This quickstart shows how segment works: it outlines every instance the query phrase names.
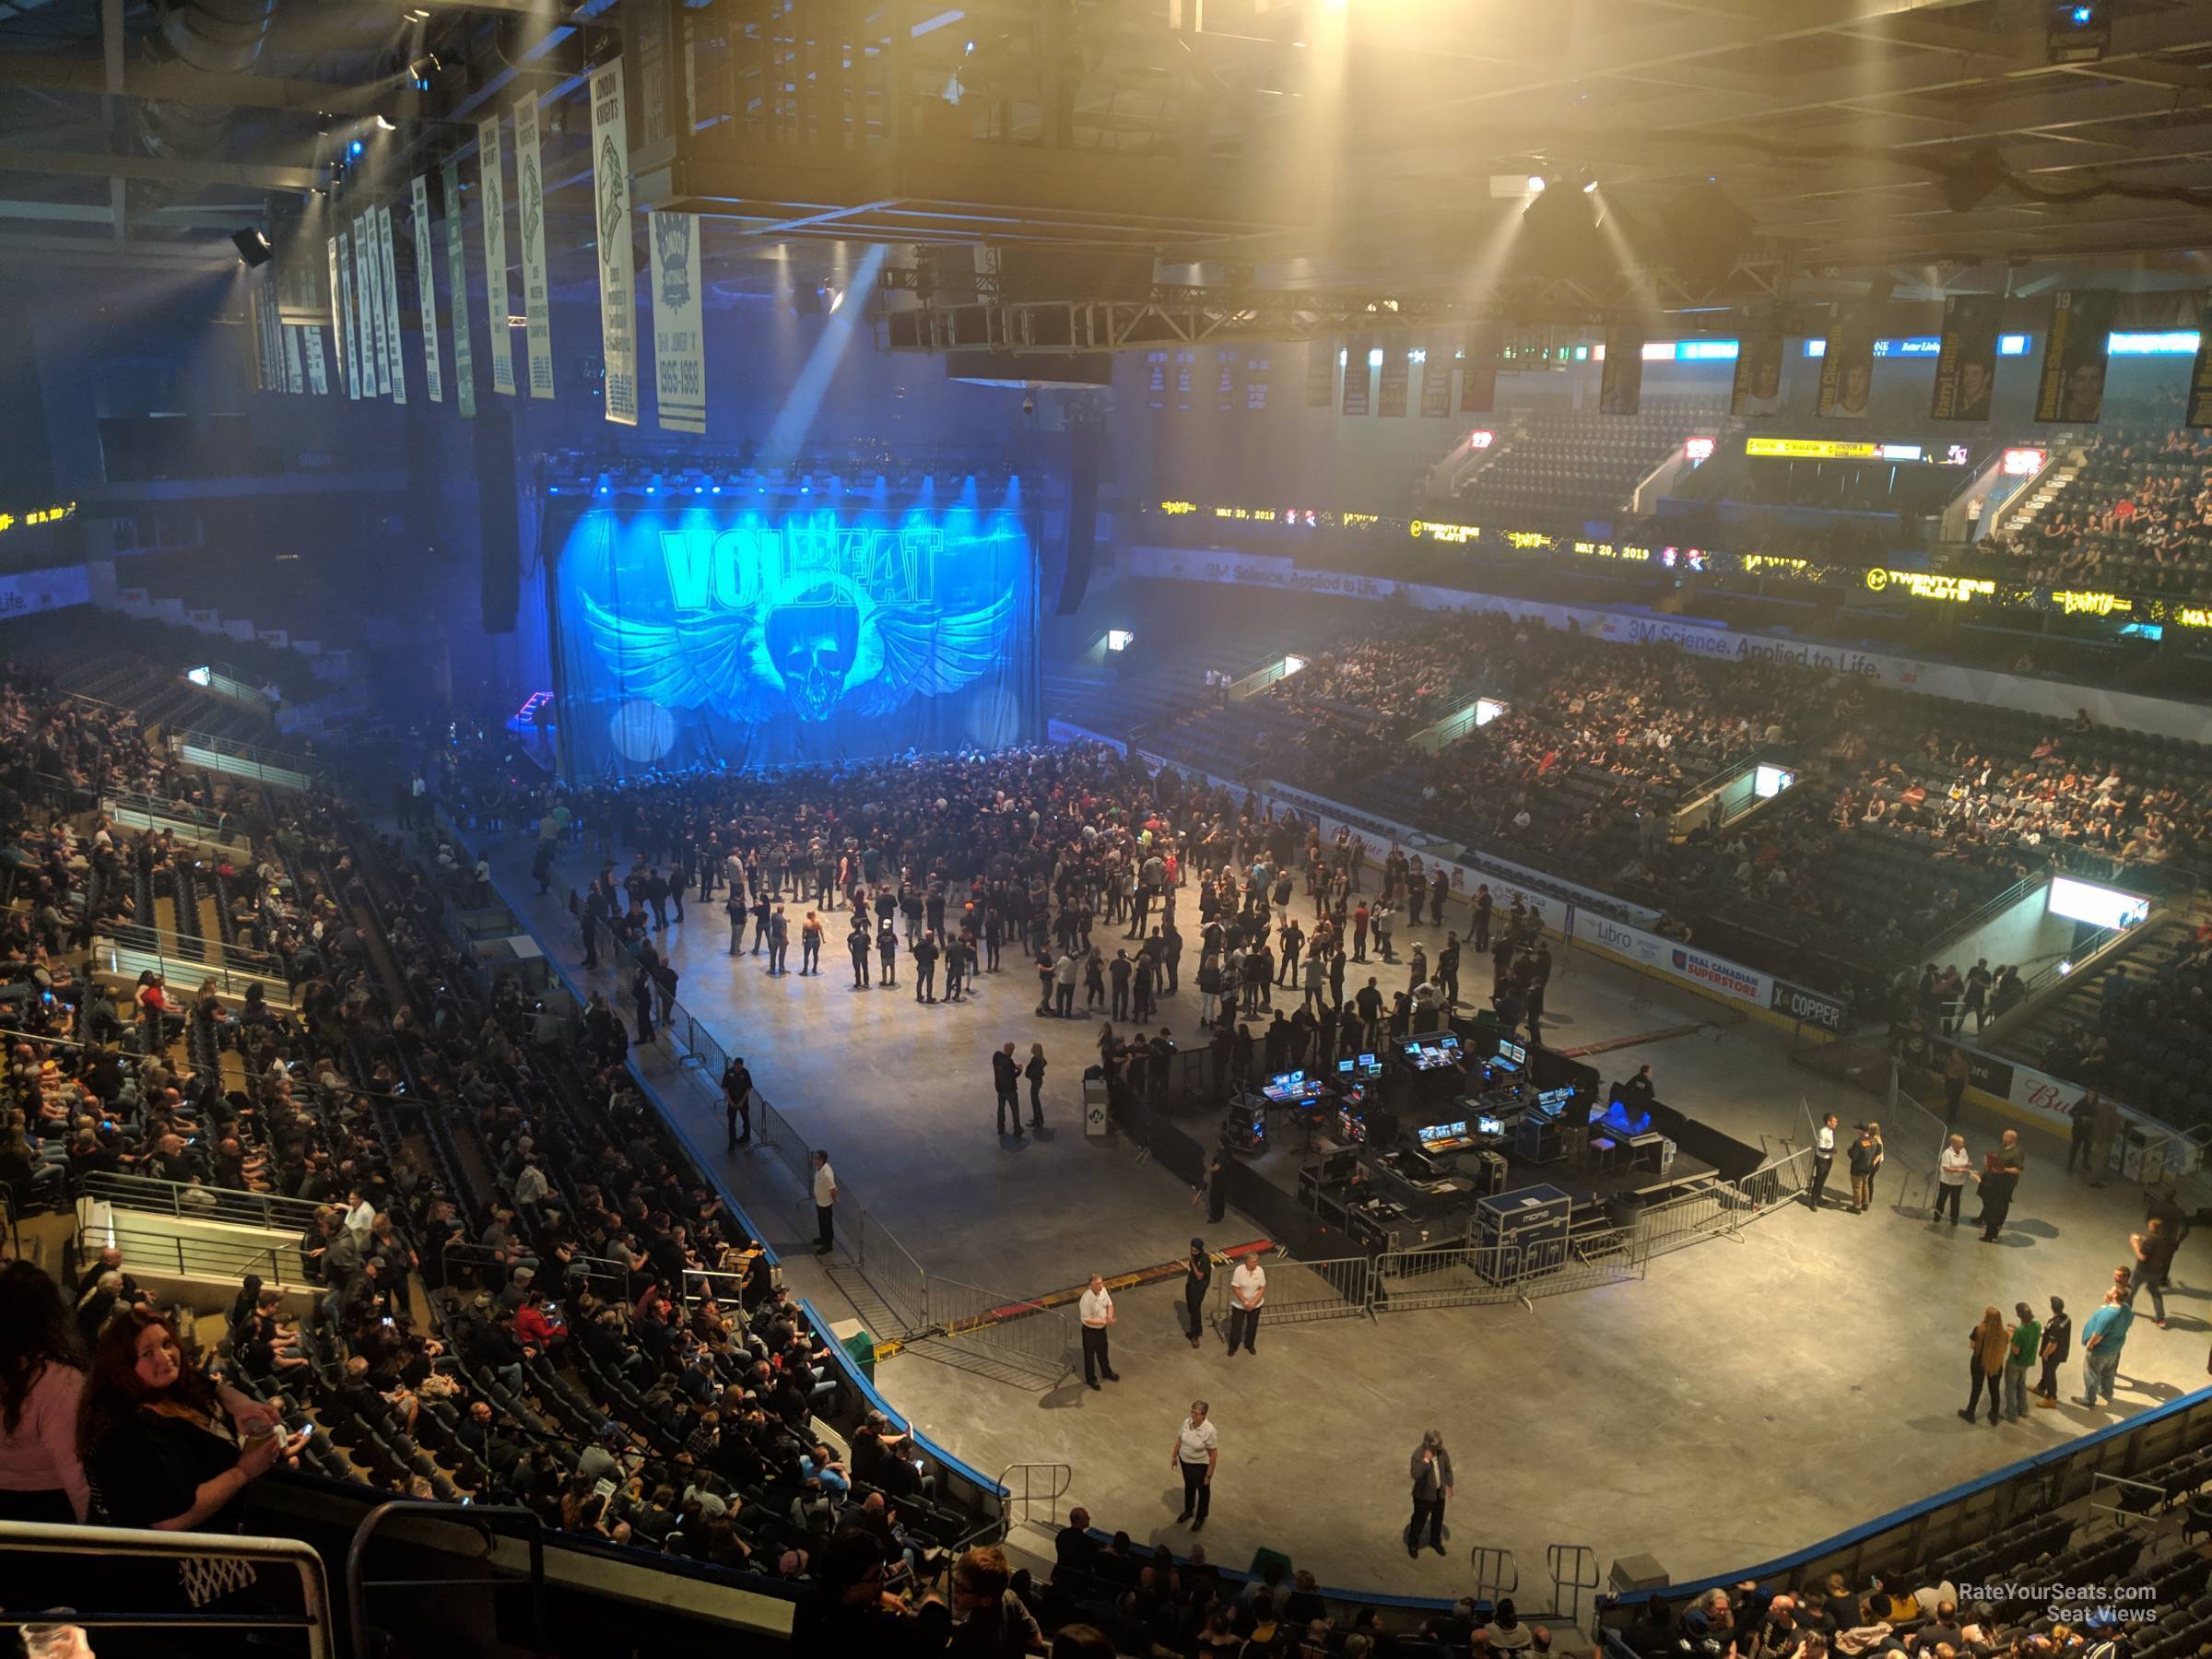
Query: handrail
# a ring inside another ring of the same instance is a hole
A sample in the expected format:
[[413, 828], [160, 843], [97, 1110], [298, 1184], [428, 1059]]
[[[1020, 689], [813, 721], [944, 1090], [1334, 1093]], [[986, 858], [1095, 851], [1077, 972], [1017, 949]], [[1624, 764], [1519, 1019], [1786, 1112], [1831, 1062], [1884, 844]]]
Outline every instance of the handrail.
[[[312, 1201], [233, 1188], [175, 1182], [120, 1172], [93, 1171], [84, 1175], [76, 1193], [130, 1212], [167, 1214], [182, 1218], [260, 1225], [298, 1235], [313, 1224], [322, 1206]], [[183, 1200], [187, 1192], [201, 1196], [189, 1206]], [[212, 1209], [204, 1202], [211, 1194], [215, 1201]]]
[[161, 951], [163, 939], [173, 940], [179, 947], [194, 943], [217, 954], [208, 959], [208, 965], [235, 966], [239, 971], [280, 981], [285, 978], [282, 959], [274, 954], [229, 944], [218, 938], [176, 933], [140, 922], [112, 922], [101, 924], [100, 935], [125, 947]]
[[[88, 1231], [121, 1250], [127, 1263], [147, 1273], [171, 1272], [178, 1277], [227, 1279], [234, 1283], [251, 1273], [264, 1276], [265, 1286], [285, 1286], [300, 1290], [321, 1290], [306, 1275], [304, 1262], [296, 1248], [252, 1245], [188, 1234], [164, 1234], [115, 1226], [112, 1220], [80, 1230], [80, 1236]], [[298, 1271], [287, 1272], [281, 1257], [289, 1253]], [[173, 1268], [163, 1257], [173, 1257]]]
[[[1038, 1501], [1049, 1505], [1047, 1524], [1058, 1520], [1060, 1499], [1065, 1496], [1072, 1485], [1072, 1465], [1065, 1463], [1017, 1462], [1005, 1466], [996, 1482], [1002, 1489], [1002, 1524], [1008, 1528], [1018, 1520], [1029, 1520], [1028, 1508]], [[1048, 1489], [1041, 1493], [1034, 1489], [1034, 1476], [1039, 1472], [1049, 1472], [1053, 1477]], [[1018, 1471], [1023, 1477], [1020, 1491], [1015, 1491], [1011, 1477]], [[1018, 1517], [1014, 1512], [1018, 1504], [1023, 1512]]]
[[[308, 1659], [333, 1659], [335, 1653], [327, 1590], [321, 1559], [310, 1545], [292, 1539], [192, 1531], [182, 1532], [44, 1523], [0, 1522], [0, 1556], [15, 1552], [64, 1555], [82, 1559], [119, 1556], [176, 1560], [208, 1558], [288, 1566], [299, 1576], [303, 1611], [300, 1614], [162, 1611], [124, 1613], [71, 1611], [65, 1621], [88, 1630], [163, 1628], [181, 1630], [277, 1630], [300, 1631], [306, 1639]], [[0, 1609], [0, 1628], [56, 1622], [53, 1611]], [[129, 1583], [128, 1577], [102, 1579], [103, 1583]]]
[[93, 937], [88, 966], [95, 971], [104, 971], [125, 980], [149, 968], [168, 979], [173, 971], [181, 983], [189, 978], [195, 984], [213, 980], [219, 994], [242, 998], [249, 984], [261, 984], [269, 1007], [279, 1012], [293, 1008], [291, 988], [281, 973], [265, 973], [223, 962], [185, 957], [155, 945], [140, 944], [112, 935], [104, 929]]
[[[502, 1586], [527, 1582], [531, 1594], [534, 1653], [549, 1653], [546, 1617], [544, 1525], [535, 1512], [521, 1505], [476, 1506], [460, 1502], [411, 1500], [388, 1500], [371, 1511], [356, 1529], [347, 1547], [345, 1569], [349, 1653], [359, 1656], [373, 1653], [367, 1618], [367, 1593], [371, 1589], [439, 1589], [455, 1586]], [[482, 1539], [485, 1560], [495, 1554], [494, 1523], [512, 1523], [520, 1527], [530, 1553], [526, 1581], [500, 1575], [466, 1579], [451, 1578], [370, 1580], [363, 1576], [363, 1561], [370, 1540], [394, 1513], [439, 1516], [472, 1526]]]

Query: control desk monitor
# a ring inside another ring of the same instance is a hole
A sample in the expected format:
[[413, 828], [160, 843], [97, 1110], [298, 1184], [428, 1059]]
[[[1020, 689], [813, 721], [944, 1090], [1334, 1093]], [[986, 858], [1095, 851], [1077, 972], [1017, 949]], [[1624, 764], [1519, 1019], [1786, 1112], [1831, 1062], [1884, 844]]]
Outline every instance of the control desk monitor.
[[1445, 1035], [1433, 1040], [1415, 1040], [1404, 1044], [1402, 1053], [1412, 1069], [1422, 1072], [1443, 1069], [1453, 1065], [1459, 1058], [1459, 1042], [1456, 1036]]

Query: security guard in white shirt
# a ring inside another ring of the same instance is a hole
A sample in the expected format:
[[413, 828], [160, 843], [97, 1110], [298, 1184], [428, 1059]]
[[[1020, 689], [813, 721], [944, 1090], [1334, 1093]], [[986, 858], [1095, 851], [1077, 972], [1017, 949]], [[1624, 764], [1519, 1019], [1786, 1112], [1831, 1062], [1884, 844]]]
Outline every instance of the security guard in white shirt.
[[1082, 1334], [1082, 1347], [1086, 1384], [1095, 1391], [1100, 1390], [1100, 1376], [1117, 1382], [1121, 1379], [1111, 1365], [1108, 1330], [1116, 1319], [1112, 1299], [1106, 1288], [1102, 1276], [1094, 1273], [1080, 1299], [1079, 1312]]
[[1265, 1276], [1255, 1256], [1247, 1256], [1240, 1262], [1231, 1276], [1228, 1340], [1229, 1351], [1233, 1355], [1241, 1345], [1247, 1353], [1257, 1353], [1254, 1345], [1265, 1292]]
[[1208, 1405], [1205, 1400], [1194, 1401], [1188, 1418], [1179, 1424], [1176, 1441], [1171, 1455], [1171, 1466], [1180, 1469], [1183, 1483], [1183, 1508], [1177, 1522], [1192, 1521], [1194, 1512], [1194, 1533], [1203, 1527], [1210, 1507], [1210, 1486], [1218, 1457], [1217, 1428], [1207, 1419]]
[[1817, 1211], [1822, 1207], [1825, 1186], [1836, 1154], [1837, 1113], [1828, 1112], [1816, 1134], [1812, 1178], [1806, 1189], [1807, 1206]]

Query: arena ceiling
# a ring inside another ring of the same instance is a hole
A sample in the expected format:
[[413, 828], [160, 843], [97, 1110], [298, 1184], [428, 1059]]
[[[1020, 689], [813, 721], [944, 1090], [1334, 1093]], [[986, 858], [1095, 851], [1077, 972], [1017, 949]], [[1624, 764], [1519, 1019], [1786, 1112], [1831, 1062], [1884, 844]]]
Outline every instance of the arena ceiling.
[[[789, 280], [771, 262], [848, 257], [854, 243], [1048, 246], [1097, 261], [1098, 283], [1123, 282], [1131, 265], [1285, 288], [1497, 291], [1504, 272], [1543, 289], [1566, 281], [1594, 305], [1755, 301], [1888, 271], [1904, 286], [1994, 288], [2089, 274], [2134, 287], [2201, 287], [2212, 180], [2212, 5], [2170, 0], [2064, 7], [2035, 0], [1023, 0], [963, 6], [926, 0], [503, 1], [414, 6], [342, 0], [0, 0], [0, 254], [103, 250], [104, 259], [204, 255], [241, 222], [283, 220], [333, 185], [333, 148], [369, 130], [371, 153], [336, 188], [398, 180], [474, 143], [473, 122], [528, 89], [547, 106], [556, 246], [591, 238], [581, 88], [589, 65], [655, 30], [685, 65], [690, 124], [633, 154], [640, 202], [707, 214], [724, 282]], [[197, 25], [266, 15], [250, 51]], [[1597, 222], [1564, 246], [1531, 228], [1583, 211]], [[1547, 179], [1554, 205], [1533, 212], [1529, 176]], [[435, 54], [427, 89], [408, 68]]]

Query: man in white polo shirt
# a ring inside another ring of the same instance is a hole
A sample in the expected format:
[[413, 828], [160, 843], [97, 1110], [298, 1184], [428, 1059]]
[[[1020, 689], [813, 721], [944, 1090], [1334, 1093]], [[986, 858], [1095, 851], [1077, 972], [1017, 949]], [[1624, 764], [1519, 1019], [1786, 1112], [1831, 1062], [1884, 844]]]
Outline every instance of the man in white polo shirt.
[[1265, 1292], [1265, 1276], [1255, 1256], [1247, 1256], [1240, 1261], [1231, 1277], [1228, 1338], [1229, 1351], [1233, 1355], [1241, 1345], [1247, 1353], [1256, 1353], [1254, 1344]]
[[1180, 1469], [1183, 1483], [1183, 1508], [1177, 1522], [1193, 1521], [1193, 1532], [1204, 1527], [1210, 1503], [1210, 1484], [1218, 1460], [1218, 1433], [1207, 1416], [1209, 1405], [1204, 1400], [1194, 1401], [1188, 1418], [1179, 1424], [1176, 1441], [1171, 1455], [1171, 1466]]
[[834, 1248], [834, 1230], [833, 1208], [836, 1197], [836, 1181], [826, 1149], [814, 1152], [813, 1197], [817, 1214], [818, 1233], [816, 1254], [827, 1254]]
[[1111, 1364], [1108, 1329], [1115, 1321], [1114, 1304], [1101, 1276], [1094, 1273], [1080, 1299], [1079, 1311], [1085, 1378], [1088, 1386], [1095, 1391], [1100, 1390], [1100, 1375], [1112, 1382], [1120, 1380]]

